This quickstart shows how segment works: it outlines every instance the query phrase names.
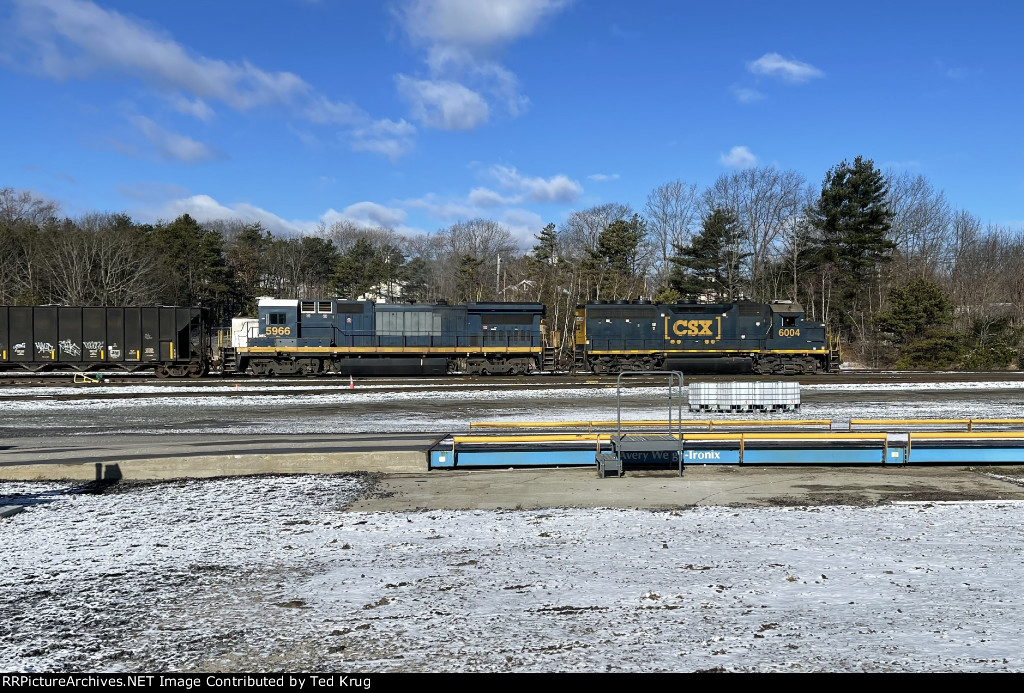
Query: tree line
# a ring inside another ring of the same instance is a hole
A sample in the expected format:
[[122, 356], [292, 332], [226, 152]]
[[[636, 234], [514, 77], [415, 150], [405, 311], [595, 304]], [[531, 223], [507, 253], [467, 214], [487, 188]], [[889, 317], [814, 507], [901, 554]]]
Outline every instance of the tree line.
[[666, 303], [790, 300], [802, 304], [810, 318], [822, 321], [841, 339], [846, 360], [881, 367], [988, 369], [1019, 364], [1024, 300], [1024, 233], [983, 223], [967, 211], [954, 209], [922, 175], [884, 173], [860, 156], [838, 163], [813, 185], [797, 172], [762, 166], [724, 174], [706, 188], [676, 180], [652, 189], [642, 210], [614, 202], [572, 212], [562, 224], [549, 223], [536, 236], [533, 248], [524, 252], [506, 227], [488, 218], [463, 221], [428, 234], [404, 235], [388, 228], [366, 228], [342, 221], [298, 237], [275, 236], [259, 224], [230, 219], [201, 223], [187, 214], [154, 224], [138, 223], [125, 214], [90, 214], [74, 219], [62, 216], [56, 203], [14, 188], [0, 188], [0, 305], [205, 305], [223, 322], [236, 315], [254, 315], [257, 296], [367, 298], [393, 302], [538, 301], [547, 305], [550, 329], [571, 336], [575, 306], [587, 301], [647, 298]]

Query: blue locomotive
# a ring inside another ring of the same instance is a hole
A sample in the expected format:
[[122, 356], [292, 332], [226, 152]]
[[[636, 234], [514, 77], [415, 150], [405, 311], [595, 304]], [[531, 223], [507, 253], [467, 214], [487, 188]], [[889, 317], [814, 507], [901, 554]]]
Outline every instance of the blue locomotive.
[[546, 359], [554, 359], [542, 321], [545, 306], [537, 303], [389, 304], [348, 300], [308, 300], [261, 298], [258, 302], [258, 318], [233, 320], [229, 345], [222, 334], [218, 358], [222, 371], [267, 376], [333, 373], [344, 375], [440, 375], [456, 372], [471, 374], [525, 374], [540, 370]]
[[828, 338], [823, 324], [807, 320], [801, 305], [791, 302], [758, 303], [743, 301], [733, 303], [656, 305], [648, 301], [592, 302], [576, 309], [575, 352], [576, 369], [597, 373], [614, 373], [626, 370], [679, 370], [685, 372], [752, 372], [760, 374], [805, 374], [838, 370], [841, 359], [837, 344]]

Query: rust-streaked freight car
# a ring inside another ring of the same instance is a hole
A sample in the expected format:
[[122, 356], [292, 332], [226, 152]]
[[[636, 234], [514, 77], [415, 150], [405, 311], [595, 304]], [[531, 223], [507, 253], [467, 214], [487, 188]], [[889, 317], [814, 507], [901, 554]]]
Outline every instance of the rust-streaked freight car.
[[58, 306], [0, 306], [0, 370], [56, 371], [153, 370], [158, 377], [200, 377], [208, 370], [210, 354], [208, 328], [204, 309], [196, 307], [80, 307]]

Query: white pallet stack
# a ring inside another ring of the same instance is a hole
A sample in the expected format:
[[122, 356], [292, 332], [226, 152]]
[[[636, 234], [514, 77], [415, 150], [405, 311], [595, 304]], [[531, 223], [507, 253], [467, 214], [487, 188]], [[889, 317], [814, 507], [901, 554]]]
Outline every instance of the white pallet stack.
[[794, 411], [800, 408], [800, 387], [798, 382], [772, 381], [744, 381], [690, 383], [688, 395], [689, 410], [693, 412], [718, 412], [777, 411]]

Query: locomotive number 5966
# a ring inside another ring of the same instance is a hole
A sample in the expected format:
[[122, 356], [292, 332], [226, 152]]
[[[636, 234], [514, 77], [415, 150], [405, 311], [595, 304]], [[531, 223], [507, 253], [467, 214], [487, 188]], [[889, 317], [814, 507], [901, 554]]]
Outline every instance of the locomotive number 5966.
[[291, 331], [290, 326], [278, 327], [269, 327], [269, 325], [266, 329], [266, 334], [269, 336], [285, 336], [290, 335]]

